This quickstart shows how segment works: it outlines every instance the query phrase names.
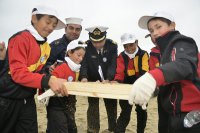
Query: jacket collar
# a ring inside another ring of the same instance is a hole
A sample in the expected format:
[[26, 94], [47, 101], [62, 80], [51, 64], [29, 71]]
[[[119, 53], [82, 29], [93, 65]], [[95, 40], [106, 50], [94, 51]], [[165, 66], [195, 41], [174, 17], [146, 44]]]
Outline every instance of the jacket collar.
[[44, 44], [47, 40], [46, 36], [45, 38], [39, 35], [39, 34], [35, 28], [31, 25], [26, 29], [34, 36], [34, 37], [36, 40], [38, 44]]
[[156, 43], [158, 46], [160, 50], [161, 54], [165, 51], [166, 47], [168, 46], [170, 42], [173, 38], [175, 35], [180, 34], [179, 31], [171, 31], [169, 32], [163, 36], [159, 37], [156, 39]]

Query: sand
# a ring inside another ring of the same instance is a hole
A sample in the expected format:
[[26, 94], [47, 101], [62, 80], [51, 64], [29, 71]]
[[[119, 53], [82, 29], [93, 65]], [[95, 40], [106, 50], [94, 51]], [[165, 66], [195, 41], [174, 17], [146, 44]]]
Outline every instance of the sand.
[[[76, 108], [77, 106], [76, 117], [76, 121], [79, 133], [86, 133], [87, 126], [87, 122], [86, 115], [88, 105], [87, 101], [87, 97], [77, 96], [77, 103]], [[157, 133], [158, 118], [157, 109], [157, 99], [155, 98], [153, 98], [149, 103], [147, 110], [148, 110], [148, 116], [147, 125], [145, 131], [145, 133]], [[46, 127], [46, 111], [45, 106], [37, 104], [38, 121], [39, 133], [45, 133]], [[107, 115], [105, 110], [105, 106], [103, 101], [101, 98], [100, 103], [100, 122], [101, 120], [100, 127], [100, 133], [104, 130], [107, 129]], [[133, 108], [132, 113], [131, 120], [127, 128], [126, 133], [136, 133], [136, 113], [134, 109]], [[120, 108], [118, 103], [118, 116], [120, 113]], [[135, 106], [132, 107], [135, 108]]]

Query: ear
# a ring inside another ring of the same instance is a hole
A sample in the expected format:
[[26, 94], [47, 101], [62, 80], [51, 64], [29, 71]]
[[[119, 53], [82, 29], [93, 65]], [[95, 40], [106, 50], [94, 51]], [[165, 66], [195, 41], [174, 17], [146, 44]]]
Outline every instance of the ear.
[[32, 19], [31, 20], [34, 25], [37, 21], [36, 15], [32, 15]]
[[72, 54], [72, 51], [70, 49], [68, 52], [67, 50], [67, 54], [70, 58]]
[[173, 22], [170, 24], [170, 28], [173, 30], [175, 30], [176, 24], [177, 23]]
[[65, 28], [65, 33], [67, 31], [68, 25], [66, 25]]
[[136, 39], [135, 44], [138, 45], [138, 40], [137, 41]]

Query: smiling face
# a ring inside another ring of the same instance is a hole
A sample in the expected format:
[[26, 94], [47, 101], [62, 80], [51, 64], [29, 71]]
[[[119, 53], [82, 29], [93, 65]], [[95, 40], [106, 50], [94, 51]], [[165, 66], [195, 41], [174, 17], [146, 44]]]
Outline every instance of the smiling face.
[[136, 43], [129, 43], [124, 45], [124, 47], [125, 51], [129, 54], [133, 54], [136, 50], [138, 43], [137, 39], [135, 42]]
[[152, 38], [155, 39], [161, 36], [163, 36], [169, 32], [175, 30], [175, 23], [173, 22], [167, 23], [167, 22], [162, 20], [162, 19], [159, 18], [155, 19], [157, 18], [150, 20], [148, 23], [148, 29], [150, 33]]
[[66, 36], [68, 40], [72, 41], [78, 39], [82, 30], [82, 29], [81, 25], [75, 24], [67, 24], [67, 27], [65, 29]]
[[73, 50], [68, 51], [68, 55], [69, 57], [74, 63], [79, 64], [80, 64], [83, 59], [85, 55], [85, 49], [81, 47], [80, 47], [78, 48], [77, 48]]
[[46, 37], [51, 33], [52, 33], [56, 26], [57, 26], [58, 20], [56, 17], [48, 15], [42, 15], [39, 19], [36, 15], [32, 15], [32, 23], [35, 29], [36, 29], [40, 36], [45, 37]]

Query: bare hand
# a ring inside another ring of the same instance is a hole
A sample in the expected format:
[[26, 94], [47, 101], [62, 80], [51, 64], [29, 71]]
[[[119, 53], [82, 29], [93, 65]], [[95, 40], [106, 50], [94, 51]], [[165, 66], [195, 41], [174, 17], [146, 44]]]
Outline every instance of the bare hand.
[[5, 43], [4, 42], [0, 42], [0, 60], [4, 60], [6, 55], [6, 50]]
[[109, 83], [109, 80], [103, 80], [102, 83]]
[[80, 81], [83, 82], [88, 82], [87, 78], [84, 78]]
[[61, 94], [63, 96], [67, 96], [68, 94], [67, 88], [65, 87], [63, 83], [67, 81], [67, 80], [54, 77], [56, 76], [51, 76], [50, 80], [49, 81], [49, 85], [52, 90], [55, 94]]
[[52, 72], [55, 68], [57, 63], [56, 61], [54, 64], [49, 67], [49, 73], [53, 73]]
[[120, 82], [114, 81], [110, 81], [110, 83], [114, 83], [115, 84]]

